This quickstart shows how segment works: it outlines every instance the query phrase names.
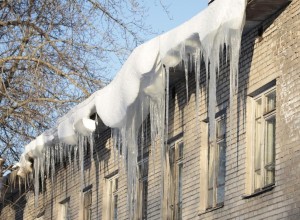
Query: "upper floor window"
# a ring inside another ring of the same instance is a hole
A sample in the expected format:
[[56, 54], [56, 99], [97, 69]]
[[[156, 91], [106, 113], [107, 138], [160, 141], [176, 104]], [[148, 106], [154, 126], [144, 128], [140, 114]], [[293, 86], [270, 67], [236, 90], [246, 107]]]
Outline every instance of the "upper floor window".
[[226, 135], [226, 117], [222, 116], [216, 119], [216, 129], [215, 136], [209, 144], [208, 153], [208, 185], [207, 204], [207, 208], [214, 208], [223, 205], [224, 201], [225, 189], [225, 182], [226, 160], [226, 143], [225, 139]]
[[142, 220], [146, 220], [147, 219], [147, 215], [148, 197], [148, 166], [149, 162], [148, 157], [146, 157], [139, 161], [138, 166], [139, 164], [139, 171], [140, 175], [139, 177], [138, 194], [138, 206], [139, 204], [138, 211], [138, 219]]
[[178, 140], [168, 145], [169, 168], [170, 169], [169, 178], [169, 183], [170, 188], [169, 189], [170, 194], [169, 192], [170, 210], [171, 210], [170, 217], [172, 219], [181, 220], [182, 218], [182, 198], [183, 200], [182, 191], [183, 169], [183, 155], [184, 145], [182, 140]]
[[146, 142], [148, 141], [147, 136], [147, 130], [142, 129], [140, 137], [140, 145], [138, 149], [138, 157], [139, 177], [139, 181], [137, 187], [137, 217], [136, 219], [142, 220], [146, 220], [147, 218], [148, 197], [148, 179], [149, 159], [149, 144]]
[[275, 140], [276, 118], [276, 93], [275, 86], [258, 95], [252, 98], [252, 114], [251, 118], [252, 122], [252, 133], [251, 137], [252, 153], [252, 186], [252, 192], [260, 191], [262, 189], [267, 186], [273, 185], [275, 182]]
[[118, 218], [118, 199], [119, 181], [119, 177], [118, 173], [115, 174], [107, 178], [105, 178], [104, 190], [103, 213], [103, 219], [112, 220], [117, 220]]
[[87, 190], [89, 191], [84, 192], [83, 197], [83, 219], [86, 220], [91, 220], [92, 218], [92, 190]]
[[[69, 214], [69, 202], [70, 198], [66, 198], [68, 199], [65, 199], [59, 203], [58, 212], [58, 219], [61, 220], [68, 220], [70, 219]], [[39, 219], [38, 217], [37, 219]]]

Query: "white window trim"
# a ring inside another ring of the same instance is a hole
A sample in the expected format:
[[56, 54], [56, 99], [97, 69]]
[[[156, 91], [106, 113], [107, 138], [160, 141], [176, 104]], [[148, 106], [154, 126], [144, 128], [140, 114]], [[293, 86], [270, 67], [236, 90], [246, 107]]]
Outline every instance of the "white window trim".
[[[224, 114], [215, 119], [215, 131], [213, 141], [208, 145], [214, 145], [212, 146], [211, 146], [213, 151], [213, 189], [212, 187], [213, 193], [213, 197], [212, 206], [209, 206], [207, 203], [207, 208], [212, 209], [222, 206], [223, 206], [224, 202], [224, 201], [219, 204], [218, 202], [217, 204], [218, 197], [217, 192], [218, 194], [218, 178], [220, 163], [219, 165], [220, 159], [219, 144], [223, 142], [225, 143], [225, 151], [226, 149], [226, 115]], [[222, 121], [223, 119], [225, 122], [225, 132], [223, 138], [217, 137], [217, 127], [218, 123]], [[208, 174], [209, 172], [209, 166], [208, 168]], [[210, 148], [209, 150], [208, 148], [208, 154], [209, 152]], [[209, 157], [208, 160], [209, 162]]]
[[[164, 215], [166, 219], [178, 219], [178, 206], [177, 208], [178, 200], [178, 183], [176, 180], [176, 185], [174, 189], [173, 188], [173, 191], [171, 186], [174, 186], [174, 182], [171, 182], [170, 178], [171, 172], [169, 164], [170, 164], [169, 150], [171, 146], [175, 146], [175, 159], [174, 163], [175, 167], [175, 173], [178, 174], [179, 170], [179, 165], [183, 165], [184, 155], [184, 142], [182, 137], [179, 138], [169, 143], [167, 149], [167, 167], [165, 176], [168, 178], [165, 185], [165, 191], [167, 196], [165, 196], [164, 207], [164, 211], [165, 211]], [[183, 156], [180, 158], [178, 158], [179, 150], [179, 146], [182, 142], [183, 146]], [[171, 204], [175, 203], [175, 207]], [[182, 204], [181, 207], [182, 209]]]
[[65, 199], [63, 201], [59, 202], [58, 207], [58, 213], [57, 211], [58, 216], [57, 219], [60, 220], [66, 220], [70, 218], [69, 215], [69, 198]]
[[[179, 187], [178, 182], [179, 166], [183, 166], [183, 163], [184, 155], [182, 155], [182, 157], [179, 157], [179, 145], [183, 143], [183, 154], [184, 154], [184, 143], [182, 137], [173, 141], [169, 144], [168, 145], [168, 154], [167, 152], [168, 158], [168, 186], [167, 188], [169, 192], [168, 193], [168, 203], [167, 201], [168, 207], [167, 206], [168, 212], [168, 219], [177, 219], [179, 218], [178, 214], [178, 210], [179, 198], [178, 192]], [[172, 181], [176, 181], [175, 183], [171, 181], [171, 172], [172, 172], [169, 165], [170, 165], [170, 157], [169, 153], [171, 148], [174, 148], [174, 159], [175, 157], [174, 164], [175, 180]], [[181, 187], [181, 195], [182, 193], [182, 185]], [[182, 203], [181, 205], [181, 210], [182, 208]], [[182, 214], [182, 209], [181, 212]]]
[[203, 121], [201, 122], [200, 123], [200, 133], [201, 131], [200, 138], [200, 165], [199, 163], [200, 171], [200, 205], [199, 209], [200, 213], [198, 214], [205, 213], [207, 208], [208, 192], [208, 147], [209, 149], [208, 140], [208, 123]]
[[[257, 193], [257, 191], [263, 191], [264, 188], [268, 187], [272, 187], [275, 183], [267, 185], [262, 184], [262, 188], [259, 190], [255, 189], [254, 176], [255, 153], [255, 109], [256, 101], [260, 98], [274, 91], [276, 92], [276, 86], [272, 86], [271, 88], [266, 89], [253, 97], [249, 96], [247, 100], [247, 109], [248, 113], [246, 131], [247, 131], [246, 138], [246, 175], [245, 194], [245, 198], [253, 194]], [[274, 110], [265, 114], [263, 112], [262, 117], [264, 117], [264, 122], [268, 119], [273, 117], [277, 118], [276, 113], [277, 105]], [[261, 150], [261, 164], [264, 164], [264, 153], [265, 145]], [[264, 182], [265, 173], [266, 172], [262, 172], [261, 178]], [[265, 133], [262, 136], [262, 143], [265, 143]], [[266, 123], [262, 123], [262, 131], [265, 131], [265, 124]], [[264, 109], [264, 101], [261, 108]], [[275, 136], [275, 141], [276, 139], [276, 134]], [[276, 145], [276, 140], [275, 142], [275, 147]], [[274, 153], [276, 156], [276, 151]]]
[[[209, 124], [206, 119], [200, 122], [200, 166], [199, 164], [200, 170], [200, 194], [199, 215], [200, 215], [209, 211], [223, 207], [223, 204], [216, 204], [216, 205], [212, 207], [208, 207], [208, 185], [209, 179], [208, 181], [209, 175], [209, 157], [208, 159], [209, 153], [210, 144], [209, 141]], [[227, 121], [226, 112], [226, 108], [223, 109], [218, 112], [222, 113], [214, 119], [216, 123], [215, 124], [216, 126], [218, 121], [223, 120]], [[217, 149], [217, 143], [219, 142], [215, 136], [213, 139], [214, 148], [214, 150], [216, 153]], [[226, 142], [226, 130], [224, 139], [221, 139]], [[215, 167], [214, 176], [216, 177], [217, 173]], [[216, 136], [216, 130], [214, 135]], [[213, 165], [217, 166], [217, 163]], [[215, 157], [217, 155], [214, 153]]]
[[[116, 190], [115, 192], [111, 192], [114, 186], [111, 187], [111, 182], [113, 181], [114, 183], [116, 179], [119, 179], [119, 177], [118, 173], [108, 178], [106, 178], [104, 179], [103, 192], [103, 201], [102, 210], [103, 208], [102, 214], [103, 218], [101, 219], [113, 220], [114, 218], [114, 198], [117, 194], [118, 197], [118, 192], [120, 191]], [[119, 188], [119, 180], [118, 182], [118, 190]], [[117, 204], [118, 206], [118, 203]]]
[[[144, 184], [146, 181], [148, 185], [148, 176], [149, 175], [140, 177], [138, 183], [138, 187], [137, 194], [138, 200], [137, 215], [137, 219], [142, 220], [143, 218], [143, 209], [145, 209], [146, 208], [146, 212], [147, 212], [147, 207], [145, 207], [144, 206], [144, 200], [143, 196], [144, 188]], [[142, 165], [142, 166], [147, 163], [148, 163], [148, 170], [149, 168], [149, 158], [147, 157], [143, 158], [138, 162], [138, 166]], [[147, 201], [148, 199], [148, 194], [147, 196]], [[146, 215], [147, 218], [147, 213]], [[141, 172], [140, 170], [139, 172]], [[149, 173], [149, 170], [148, 171]], [[147, 190], [148, 192], [148, 189]]]

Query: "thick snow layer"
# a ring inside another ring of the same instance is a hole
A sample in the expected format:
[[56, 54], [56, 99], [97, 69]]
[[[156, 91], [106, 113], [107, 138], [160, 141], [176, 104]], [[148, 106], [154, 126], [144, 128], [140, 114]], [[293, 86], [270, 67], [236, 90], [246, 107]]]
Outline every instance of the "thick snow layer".
[[[122, 147], [125, 147], [128, 153], [127, 162], [129, 194], [134, 194], [133, 186], [135, 185], [137, 149], [137, 132], [150, 110], [151, 126], [151, 139], [158, 135], [164, 141], [165, 129], [169, 126], [164, 124], [165, 120], [169, 117], [164, 113], [168, 102], [168, 69], [177, 65], [183, 60], [187, 66], [188, 55], [192, 55], [195, 59], [195, 63], [200, 65], [199, 59], [203, 58], [206, 65], [206, 69], [210, 68], [209, 101], [209, 118], [214, 117], [216, 101], [215, 97], [216, 85], [216, 72], [219, 67], [220, 53], [226, 44], [230, 57], [231, 95], [234, 91], [236, 84], [241, 37], [245, 12], [246, 0], [218, 0], [210, 4], [208, 8], [190, 20], [180, 26], [141, 45], [134, 50], [110, 84], [97, 92], [74, 108], [58, 121], [56, 127], [43, 133], [35, 140], [26, 146], [20, 161], [20, 175], [24, 176], [24, 172], [31, 171], [28, 157], [37, 158], [39, 166], [45, 166], [43, 160], [50, 160], [53, 168], [53, 156], [58, 149], [71, 146], [77, 146], [75, 152], [82, 152], [82, 136], [90, 137], [96, 128], [96, 122], [89, 118], [93, 113], [97, 113], [104, 124], [112, 128], [118, 129], [123, 142]], [[49, 171], [50, 162], [45, 161], [47, 169]], [[214, 130], [213, 124], [210, 129], [212, 134]], [[200, 71], [199, 66], [195, 69]], [[155, 141], [151, 140], [153, 146]], [[58, 156], [62, 157], [63, 153]]]

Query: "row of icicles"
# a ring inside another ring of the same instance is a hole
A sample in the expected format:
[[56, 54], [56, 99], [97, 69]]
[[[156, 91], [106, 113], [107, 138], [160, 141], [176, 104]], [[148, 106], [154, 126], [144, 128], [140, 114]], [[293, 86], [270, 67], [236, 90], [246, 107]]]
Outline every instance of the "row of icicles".
[[[153, 99], [143, 93], [130, 107], [134, 113], [127, 120], [124, 127], [116, 129], [112, 129], [113, 151], [119, 168], [119, 164], [123, 164], [121, 169], [127, 174], [128, 206], [129, 214], [129, 219], [133, 219], [137, 203], [137, 184], [139, 173], [137, 160], [138, 154], [139, 141], [138, 134], [144, 135], [144, 130], [149, 129], [149, 127], [145, 122], [150, 114], [150, 125], [151, 151], [154, 165], [156, 147], [160, 147], [160, 152], [161, 160], [160, 164], [161, 172], [161, 196], [164, 197], [164, 174], [166, 166], [166, 149], [168, 137], [169, 105], [169, 67], [164, 67], [161, 71], [164, 88], [159, 98]], [[41, 190], [44, 191], [44, 184], [45, 176], [51, 179], [52, 187], [55, 183], [56, 167], [57, 163], [65, 163], [67, 159], [70, 165], [74, 162], [78, 161], [78, 170], [73, 170], [73, 173], [80, 171], [80, 179], [81, 189], [84, 189], [84, 156], [89, 148], [90, 153], [94, 152], [94, 144], [95, 134], [92, 134], [88, 137], [78, 135], [78, 144], [74, 146], [59, 144], [45, 148], [44, 157], [34, 159], [34, 180], [35, 204], [38, 205], [38, 196]], [[200, 78], [201, 60], [204, 60], [206, 67], [206, 75], [207, 88], [208, 99], [209, 99], [208, 113], [209, 118], [215, 118], [216, 94], [216, 81], [219, 69], [219, 64], [220, 55], [215, 60], [210, 57], [205, 57], [198, 48], [193, 55], [184, 55], [182, 67], [185, 73], [186, 89], [187, 101], [189, 88], [188, 84], [190, 73], [193, 69], [195, 73], [196, 89], [195, 99], [196, 105], [196, 118], [198, 124], [199, 122]], [[232, 49], [232, 45], [239, 46], [239, 40], [236, 36], [232, 38], [237, 40], [236, 44], [231, 43], [231, 47], [227, 46], [224, 50], [223, 43], [218, 54], [222, 54], [225, 49], [231, 58], [230, 73], [230, 104], [237, 86], [237, 73], [238, 63], [237, 48]], [[215, 129], [214, 120], [210, 120], [209, 127], [211, 137]], [[26, 180], [32, 174], [28, 174]], [[195, 132], [199, 133], [198, 128]], [[139, 138], [144, 140], [144, 137]], [[91, 160], [93, 158], [91, 153]]]

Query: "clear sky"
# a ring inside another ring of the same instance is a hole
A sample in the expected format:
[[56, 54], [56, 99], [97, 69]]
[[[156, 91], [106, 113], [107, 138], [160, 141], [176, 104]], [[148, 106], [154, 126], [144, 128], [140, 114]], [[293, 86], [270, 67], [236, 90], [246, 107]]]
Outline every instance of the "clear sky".
[[[149, 9], [148, 14], [145, 18], [146, 25], [150, 26], [155, 33], [154, 35], [145, 36], [145, 40], [149, 40], [178, 26], [187, 21], [198, 13], [206, 8], [208, 4], [208, 0], [144, 0], [142, 1]], [[113, 63], [113, 67], [111, 68], [111, 72], [108, 76], [108, 78], [113, 78], [120, 69], [122, 64], [117, 61], [117, 60]], [[160, 2], [160, 1], [167, 7], [168, 13], [165, 12]]]
[[[145, 0], [148, 5], [149, 9], [148, 17], [146, 18], [147, 24], [151, 26], [156, 33], [160, 34], [166, 32], [178, 26], [191, 18], [207, 7], [209, 1], [205, 0]], [[166, 6], [169, 13], [166, 13], [161, 5], [160, 1]]]

